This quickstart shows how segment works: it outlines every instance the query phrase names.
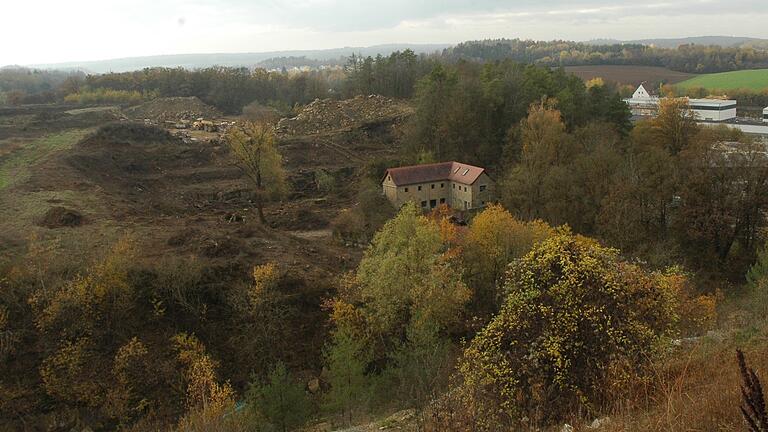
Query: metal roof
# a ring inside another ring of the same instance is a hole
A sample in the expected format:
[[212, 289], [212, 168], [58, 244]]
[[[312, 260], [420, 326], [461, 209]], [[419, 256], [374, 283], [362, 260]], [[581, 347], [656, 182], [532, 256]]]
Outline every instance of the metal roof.
[[401, 186], [420, 183], [425, 183], [439, 181], [451, 181], [463, 184], [470, 185], [474, 183], [485, 170], [482, 168], [458, 162], [453, 161], [440, 163], [409, 166], [388, 169], [387, 174], [397, 186]]

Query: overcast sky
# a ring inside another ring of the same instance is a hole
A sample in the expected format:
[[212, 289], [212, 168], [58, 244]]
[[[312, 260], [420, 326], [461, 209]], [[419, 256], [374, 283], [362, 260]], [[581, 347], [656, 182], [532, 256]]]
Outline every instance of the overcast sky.
[[0, 0], [3, 18], [0, 24], [0, 64], [26, 64], [94, 60], [145, 55], [212, 52], [254, 52], [296, 49], [314, 49], [394, 43], [454, 43], [466, 40], [488, 38], [514, 38], [587, 40], [595, 38], [629, 39], [713, 35], [746, 36], [768, 38], [768, 0], [590, 0], [463, 0], [122, 0]]

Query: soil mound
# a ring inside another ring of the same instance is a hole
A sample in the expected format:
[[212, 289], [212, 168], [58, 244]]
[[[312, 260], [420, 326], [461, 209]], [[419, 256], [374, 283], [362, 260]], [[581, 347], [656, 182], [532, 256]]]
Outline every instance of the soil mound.
[[159, 122], [169, 121], [192, 120], [199, 118], [218, 118], [223, 115], [216, 109], [206, 104], [196, 97], [170, 97], [166, 98], [158, 98], [128, 109], [124, 113], [129, 117], [135, 119], [150, 119]]
[[123, 146], [135, 143], [157, 143], [168, 142], [174, 139], [173, 135], [166, 130], [162, 128], [155, 126], [132, 122], [119, 122], [115, 123], [110, 123], [101, 127], [95, 132], [82, 140], [77, 146], [84, 147], [115, 146]]
[[68, 209], [64, 207], [57, 206], [49, 209], [38, 221], [38, 225], [53, 229], [63, 227], [76, 227], [82, 225], [84, 221], [82, 214], [74, 210]]
[[389, 98], [377, 95], [359, 96], [354, 98], [340, 101], [330, 99], [316, 100], [304, 107], [296, 117], [283, 119], [278, 124], [277, 130], [279, 134], [296, 135], [308, 135], [367, 126], [373, 124], [391, 122], [408, 116], [413, 111], [407, 105]]

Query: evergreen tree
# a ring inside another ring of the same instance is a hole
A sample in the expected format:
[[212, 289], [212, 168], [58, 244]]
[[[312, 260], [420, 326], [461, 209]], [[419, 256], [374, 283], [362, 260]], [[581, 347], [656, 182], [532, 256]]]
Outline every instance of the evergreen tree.
[[324, 398], [324, 408], [333, 413], [340, 413], [347, 424], [351, 426], [354, 411], [365, 406], [370, 396], [368, 382], [365, 371], [370, 358], [370, 351], [365, 349], [363, 342], [355, 337], [348, 330], [340, 329], [334, 333], [332, 342], [327, 346], [324, 354], [325, 364], [328, 370], [328, 381], [331, 387], [329, 391]]
[[274, 430], [285, 432], [292, 430], [305, 424], [311, 415], [311, 405], [303, 386], [294, 380], [284, 364], [279, 362], [269, 375], [265, 384], [259, 385], [252, 382], [246, 396], [249, 404], [257, 413], [261, 415]]

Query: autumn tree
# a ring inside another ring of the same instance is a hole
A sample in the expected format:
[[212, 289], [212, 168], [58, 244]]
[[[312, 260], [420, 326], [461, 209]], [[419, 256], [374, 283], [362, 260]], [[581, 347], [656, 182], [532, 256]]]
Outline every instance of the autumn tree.
[[111, 368], [109, 355], [101, 354], [118, 348], [122, 340], [114, 336], [129, 333], [130, 311], [134, 305], [135, 293], [128, 279], [128, 264], [135, 255], [133, 244], [129, 239], [123, 239], [114, 246], [112, 250], [82, 273], [54, 287], [41, 287], [32, 294], [29, 300], [34, 314], [36, 327], [49, 347], [55, 347], [47, 355], [40, 367], [40, 373], [46, 392], [51, 396], [67, 402], [82, 403], [92, 407], [100, 407], [106, 399], [106, 386], [102, 385], [109, 378]]
[[691, 109], [687, 99], [664, 98], [659, 101], [659, 108], [657, 116], [652, 121], [652, 131], [658, 145], [667, 150], [670, 154], [675, 155], [688, 146], [698, 130], [695, 115]]
[[186, 395], [187, 415], [181, 419], [180, 426], [183, 430], [191, 423], [203, 423], [216, 420], [234, 407], [235, 394], [229, 382], [221, 382], [217, 375], [218, 363], [206, 351], [205, 347], [199, 339], [193, 335], [180, 333], [171, 338], [176, 354], [177, 360], [181, 366], [182, 374], [182, 381], [186, 388]]
[[457, 321], [463, 305], [469, 298], [469, 291], [462, 281], [459, 268], [442, 253], [446, 250], [442, 242], [438, 224], [421, 215], [415, 204], [411, 203], [405, 205], [397, 216], [388, 222], [377, 234], [362, 260], [355, 275], [356, 296], [373, 340], [379, 341], [385, 351], [394, 349], [407, 327], [426, 325], [445, 330]]
[[545, 223], [540, 221], [524, 222], [513, 217], [511, 213], [499, 205], [491, 205], [473, 218], [465, 235], [462, 245], [462, 261], [464, 265], [467, 284], [473, 291], [472, 309], [484, 315], [497, 313], [502, 300], [503, 277], [510, 262], [527, 254], [534, 245], [552, 234], [552, 229]]
[[239, 347], [234, 355], [238, 363], [242, 362], [263, 365], [273, 364], [284, 357], [285, 353], [291, 352], [290, 342], [293, 329], [285, 324], [296, 317], [295, 307], [288, 304], [286, 297], [281, 291], [281, 284], [284, 280], [284, 275], [276, 263], [270, 262], [252, 267], [251, 281], [234, 289], [229, 296], [229, 303], [242, 331], [232, 333], [228, 338], [228, 345]]
[[663, 282], [664, 276], [649, 272], [621, 260], [617, 251], [603, 247], [593, 240], [562, 231], [540, 243], [526, 256], [511, 266], [505, 286], [508, 294], [500, 313], [472, 341], [459, 365], [459, 373], [478, 403], [506, 417], [507, 426], [515, 425], [524, 415], [537, 424], [561, 420], [565, 414], [578, 409], [592, 411], [609, 396], [612, 385], [621, 385], [627, 377], [638, 373], [642, 365], [655, 353], [660, 341], [674, 333], [676, 321], [676, 297]]
[[254, 189], [254, 199], [260, 221], [265, 224], [264, 205], [268, 200], [280, 197], [286, 193], [287, 187], [281, 156], [278, 150], [273, 128], [265, 124], [247, 122], [230, 129], [226, 136], [226, 140], [232, 153], [236, 159], [236, 163], [251, 182]]
[[502, 185], [502, 195], [507, 206], [525, 218], [539, 218], [544, 216], [543, 208], [547, 200], [548, 191], [545, 186], [551, 170], [565, 163], [573, 153], [573, 147], [572, 142], [568, 136], [559, 111], [553, 107], [554, 101], [542, 101], [531, 105], [528, 116], [520, 125], [521, 142], [520, 163], [511, 169]]
[[663, 244], [668, 242], [672, 207], [678, 183], [679, 172], [676, 159], [665, 146], [660, 145], [654, 134], [655, 125], [648, 121], [637, 124], [630, 135], [629, 144], [611, 188], [602, 201], [597, 220], [596, 232], [612, 244], [624, 250], [640, 250], [652, 244]]
[[[754, 251], [760, 244], [760, 231], [765, 225], [765, 211], [768, 207], [768, 160], [763, 146], [724, 127], [720, 129], [707, 128], [700, 131], [680, 154], [680, 207], [674, 223], [682, 244], [690, 249], [699, 251], [702, 266], [714, 265], [722, 269], [729, 257], [743, 261], [737, 268], [743, 269], [752, 260]], [[731, 257], [735, 244], [744, 254], [740, 257]], [[738, 278], [744, 273], [739, 270]]]

